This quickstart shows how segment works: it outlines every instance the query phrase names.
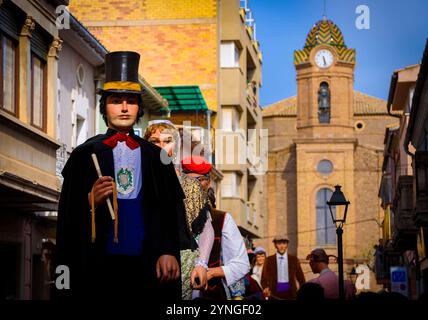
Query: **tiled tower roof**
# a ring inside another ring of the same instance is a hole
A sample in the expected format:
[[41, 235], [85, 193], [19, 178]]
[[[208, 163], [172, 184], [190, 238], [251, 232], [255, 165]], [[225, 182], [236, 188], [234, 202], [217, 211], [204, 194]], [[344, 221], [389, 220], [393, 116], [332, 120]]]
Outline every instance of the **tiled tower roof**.
[[324, 19], [319, 21], [312, 27], [307, 36], [303, 50], [296, 50], [294, 53], [294, 63], [297, 64], [308, 61], [311, 50], [315, 47], [319, 45], [329, 45], [333, 47], [336, 51], [338, 55], [339, 60], [347, 62], [355, 62], [355, 49], [348, 49], [345, 43], [344, 38], [341, 31], [336, 24], [335, 24], [330, 20]]

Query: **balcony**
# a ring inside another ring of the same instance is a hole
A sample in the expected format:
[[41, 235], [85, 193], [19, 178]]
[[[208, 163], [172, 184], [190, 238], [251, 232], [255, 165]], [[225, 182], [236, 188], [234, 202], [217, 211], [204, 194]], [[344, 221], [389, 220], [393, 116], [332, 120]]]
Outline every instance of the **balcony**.
[[248, 116], [246, 117], [248, 118], [247, 122], [252, 125], [254, 125], [259, 122], [259, 110], [258, 103], [256, 95], [257, 95], [257, 85], [255, 82], [251, 82], [247, 84], [246, 95]]
[[391, 244], [390, 241], [384, 242], [384, 240], [382, 244], [376, 245], [374, 270], [377, 284], [386, 285], [390, 283], [390, 267], [392, 266], [401, 265], [402, 261], [402, 256], [401, 252], [396, 250]]
[[245, 93], [245, 79], [242, 70], [239, 68], [222, 68], [220, 73], [221, 81], [220, 79], [221, 105], [232, 105], [238, 107], [240, 112], [242, 112], [244, 107], [246, 91]]
[[428, 227], [428, 152], [424, 151], [417, 151], [415, 155], [415, 160], [414, 162], [415, 168], [414, 172], [416, 177], [415, 182], [415, 190], [414, 194], [415, 206], [415, 212], [414, 219], [416, 226], [421, 227]]
[[251, 237], [256, 238], [261, 237], [261, 231], [258, 226], [258, 223], [256, 217], [256, 212], [254, 206], [250, 203], [249, 205], [244, 199], [236, 197], [222, 197], [222, 207], [219, 209], [229, 212], [238, 226], [242, 235]]
[[0, 110], [0, 192], [3, 196], [0, 200], [0, 209], [5, 210], [26, 212], [45, 211], [56, 211], [60, 188], [60, 182], [56, 175], [56, 151], [60, 146], [56, 140], [42, 132], [24, 123]]
[[413, 220], [414, 216], [413, 206], [413, 176], [406, 175], [398, 177], [397, 190], [394, 202], [394, 208], [393, 239], [394, 248], [398, 250], [408, 250], [415, 249], [416, 241], [417, 229]]

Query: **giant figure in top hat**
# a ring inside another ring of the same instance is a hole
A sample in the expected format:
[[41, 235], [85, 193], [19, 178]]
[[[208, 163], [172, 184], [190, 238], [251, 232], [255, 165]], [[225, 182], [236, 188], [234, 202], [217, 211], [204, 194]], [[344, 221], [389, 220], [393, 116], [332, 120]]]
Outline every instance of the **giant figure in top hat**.
[[[160, 155], [161, 149], [134, 134], [133, 126], [143, 115], [142, 89], [138, 79], [139, 54], [134, 52], [122, 51], [107, 54], [105, 58], [106, 81], [101, 92], [100, 111], [108, 127], [107, 132], [91, 138], [73, 150], [62, 172], [64, 179], [58, 209], [57, 236], [57, 264], [69, 267], [70, 287], [56, 291], [58, 297], [107, 298], [126, 298], [131, 297], [140, 298], [142, 293], [149, 293], [152, 297], [160, 294], [164, 297], [180, 298], [179, 284], [175, 283], [179, 276], [178, 218], [177, 203], [183, 200], [183, 194], [172, 164], [162, 164]], [[102, 177], [97, 173], [94, 156], [98, 161]], [[169, 289], [160, 292], [165, 286]]]

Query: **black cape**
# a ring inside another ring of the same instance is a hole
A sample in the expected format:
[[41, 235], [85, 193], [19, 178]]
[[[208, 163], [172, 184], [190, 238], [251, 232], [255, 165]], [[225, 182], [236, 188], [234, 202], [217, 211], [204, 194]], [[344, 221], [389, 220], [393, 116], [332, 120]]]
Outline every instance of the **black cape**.
[[[109, 128], [107, 133], [95, 136], [73, 150], [62, 172], [64, 179], [58, 208], [56, 260], [57, 265], [65, 265], [69, 267], [70, 273], [70, 290], [56, 290], [54, 297], [93, 298], [100, 294], [110, 294], [113, 299], [124, 293], [105, 293], [109, 288], [108, 284], [111, 278], [122, 276], [107, 263], [105, 251], [109, 231], [113, 222], [106, 204], [99, 205], [96, 211], [96, 243], [91, 243], [91, 218], [88, 194], [91, 190], [94, 183], [98, 178], [91, 154], [96, 153], [100, 166], [102, 175], [114, 177], [113, 149], [101, 142], [117, 132]], [[159, 286], [156, 276], [155, 266], [158, 259], [161, 255], [173, 255], [179, 261], [179, 229], [178, 224], [179, 216], [184, 214], [179, 212], [184, 195], [172, 164], [166, 165], [162, 164], [160, 157], [161, 149], [137, 136], [131, 130], [129, 134], [140, 144], [141, 154], [143, 219], [145, 230], [145, 237], [141, 259], [141, 273], [132, 276], [126, 280], [130, 282], [129, 289], [137, 287], [141, 295], [149, 293], [154, 297], [158, 295], [167, 298], [178, 298], [180, 294], [180, 286], [179, 282], [170, 284], [166, 287]], [[101, 282], [105, 286], [98, 286]], [[128, 279], [137, 279], [132, 282]]]

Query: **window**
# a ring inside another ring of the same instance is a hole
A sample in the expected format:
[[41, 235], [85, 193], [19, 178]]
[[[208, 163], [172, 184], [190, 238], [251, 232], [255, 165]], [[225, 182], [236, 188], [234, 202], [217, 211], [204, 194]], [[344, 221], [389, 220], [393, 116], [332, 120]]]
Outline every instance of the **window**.
[[222, 197], [239, 197], [239, 190], [241, 177], [236, 173], [234, 172], [230, 172], [228, 173], [224, 173], [224, 176], [221, 184], [222, 190]]
[[36, 55], [32, 54], [31, 61], [31, 124], [36, 127], [42, 130], [46, 131], [45, 115], [46, 117], [46, 63]]
[[234, 68], [239, 67], [239, 50], [234, 42], [226, 42], [221, 44], [220, 62], [222, 68]]
[[255, 81], [254, 77], [256, 73], [256, 70], [257, 68], [255, 63], [251, 57], [251, 54], [248, 49], [247, 51], [246, 60], [246, 77], [247, 85], [251, 85], [249, 84], [253, 82], [251, 81]]
[[324, 175], [328, 175], [332, 173], [333, 169], [333, 165], [331, 161], [324, 159], [319, 162], [317, 166], [317, 170], [320, 174]]
[[258, 227], [257, 215], [257, 211], [253, 203], [252, 208], [252, 216], [253, 214], [252, 220], [253, 218], [252, 222], [255, 227]]
[[324, 82], [322, 82], [319, 89], [318, 94], [318, 111], [319, 123], [330, 123], [330, 91], [328, 83]]
[[2, 109], [14, 115], [17, 115], [17, 109], [18, 65], [17, 61], [18, 57], [17, 50], [17, 46], [15, 42], [4, 35], [0, 35], [0, 53], [1, 57], [0, 74], [0, 79], [2, 79], [0, 90], [0, 105]]
[[87, 140], [87, 130], [85, 122], [85, 118], [84, 118], [79, 115], [77, 115], [76, 122], [76, 135], [77, 139], [76, 141], [76, 145], [79, 145], [83, 143]]
[[363, 121], [358, 121], [355, 123], [355, 127], [356, 131], [362, 131], [365, 127], [365, 125]]
[[228, 108], [224, 107], [222, 111], [223, 124], [222, 129], [226, 131], [236, 131], [239, 127], [239, 115], [236, 109], [232, 108]]
[[426, 148], [422, 151], [428, 151], [428, 123], [425, 123], [424, 132], [424, 143], [423, 147]]
[[327, 202], [331, 199], [332, 192], [330, 189], [324, 188], [317, 192], [316, 199], [316, 209], [317, 243], [319, 245], [336, 245], [335, 225], [333, 223], [330, 212]]

